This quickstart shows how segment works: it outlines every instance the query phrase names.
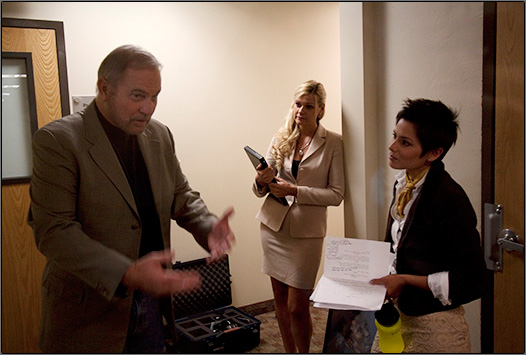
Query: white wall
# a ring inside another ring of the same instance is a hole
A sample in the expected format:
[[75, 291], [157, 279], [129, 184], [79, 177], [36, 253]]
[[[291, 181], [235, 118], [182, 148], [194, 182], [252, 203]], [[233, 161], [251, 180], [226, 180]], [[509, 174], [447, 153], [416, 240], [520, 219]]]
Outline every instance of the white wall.
[[[322, 122], [329, 129], [341, 133], [339, 32], [338, 3], [247, 3], [113, 2], [2, 2], [2, 16], [20, 18], [59, 21], [64, 23], [70, 96], [95, 94], [96, 73], [101, 60], [115, 47], [127, 43], [138, 44], [150, 51], [163, 63], [163, 88], [154, 117], [168, 125], [174, 134], [178, 156], [191, 185], [200, 192], [212, 211], [220, 215], [229, 205], [237, 210], [230, 224], [237, 236], [237, 243], [230, 257], [234, 306], [242, 306], [273, 298], [269, 278], [260, 272], [261, 254], [259, 227], [255, 215], [263, 200], [256, 198], [250, 190], [255, 173], [243, 149], [246, 144], [264, 154], [273, 133], [279, 128], [291, 102], [295, 88], [304, 80], [315, 79], [325, 84], [328, 95], [326, 114]], [[189, 235], [174, 223], [172, 234], [177, 260], [185, 261], [206, 256]], [[329, 208], [329, 235], [343, 236], [343, 204], [337, 208]]]
[[345, 236], [351, 238], [383, 240], [378, 227], [378, 177], [376, 101], [376, 58], [374, 54], [374, 23], [371, 9], [374, 5], [357, 2], [349, 2], [340, 4], [341, 69], [342, 75], [341, 83], [342, 89], [342, 132], [344, 140], [344, 153], [346, 185], [346, 194], [344, 202], [345, 222]]
[[[479, 2], [435, 3], [426, 2], [422, 3], [380, 3], [375, 8], [377, 28], [376, 44], [378, 65], [378, 115], [386, 120], [380, 131], [379, 142], [383, 147], [387, 147], [394, 125], [394, 119], [404, 99], [421, 97], [439, 100], [452, 107], [460, 110], [459, 121], [461, 130], [456, 144], [447, 155], [444, 161], [446, 168], [466, 191], [475, 209], [480, 225], [481, 185], [481, 138], [482, 96], [482, 52], [483, 4]], [[385, 213], [392, 197], [392, 184], [396, 172], [388, 167], [387, 149], [380, 150], [380, 164], [386, 171], [387, 182], [383, 194], [383, 209]]]
[[[391, 200], [395, 171], [389, 168], [387, 154], [395, 117], [405, 98], [428, 98], [442, 101], [446, 104], [460, 110], [459, 120], [461, 129], [456, 145], [450, 151], [444, 161], [446, 168], [457, 182], [464, 187], [477, 213], [480, 231], [481, 181], [482, 49], [483, 4], [479, 2], [375, 2], [362, 5], [358, 3], [341, 3], [340, 8], [341, 26], [343, 134], [347, 153], [352, 145], [357, 151], [349, 153], [351, 168], [359, 177], [345, 202], [346, 237], [349, 230], [358, 232], [356, 236], [371, 239], [383, 239], [388, 208]], [[466, 317], [470, 327], [473, 352], [480, 352], [480, 301], [474, 301], [466, 306]], [[375, 152], [370, 143], [371, 139], [377, 142], [377, 156], [368, 156], [368, 151]], [[372, 196], [377, 196], [378, 211], [370, 208]], [[367, 159], [377, 160], [376, 171], [371, 171]], [[347, 173], [348, 186], [356, 181]], [[364, 90], [356, 92], [360, 82]], [[373, 62], [376, 70], [372, 71], [370, 67]], [[374, 37], [374, 48], [369, 42]], [[353, 106], [346, 100], [354, 100]], [[357, 210], [357, 206], [363, 206], [362, 210]], [[377, 219], [376, 224], [372, 222], [373, 217]]]
[[[479, 229], [481, 221], [481, 150], [482, 106], [482, 50], [483, 6], [481, 2], [465, 2], [447, 3], [382, 3], [376, 7], [377, 38], [378, 78], [378, 116], [387, 119], [379, 132], [383, 132], [382, 146], [387, 147], [393, 127], [394, 117], [400, 109], [402, 100], [407, 97], [412, 98], [422, 97], [440, 100], [450, 106], [460, 110], [459, 121], [461, 131], [456, 144], [444, 158], [446, 168], [455, 180], [465, 189], [477, 214]], [[466, 315], [471, 333], [473, 352], [480, 352], [480, 300], [466, 304]], [[380, 166], [386, 171], [383, 187], [382, 215], [386, 216], [387, 210], [392, 197], [391, 192], [395, 171], [388, 167], [387, 154], [379, 154]], [[382, 223], [386, 217], [381, 217]]]

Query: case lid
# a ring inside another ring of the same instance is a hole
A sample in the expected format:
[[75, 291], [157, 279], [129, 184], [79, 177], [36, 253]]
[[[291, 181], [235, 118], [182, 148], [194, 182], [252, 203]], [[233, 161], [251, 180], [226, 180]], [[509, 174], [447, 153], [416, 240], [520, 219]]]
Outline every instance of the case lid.
[[173, 306], [175, 319], [179, 319], [184, 317], [209, 311], [215, 309], [228, 306], [232, 303], [231, 286], [229, 267], [228, 254], [226, 257], [217, 262], [209, 264], [208, 265], [205, 258], [184, 262], [176, 262], [171, 268], [175, 270], [196, 270], [200, 272], [202, 281], [202, 287], [192, 292], [181, 294], [177, 294], [173, 296]]

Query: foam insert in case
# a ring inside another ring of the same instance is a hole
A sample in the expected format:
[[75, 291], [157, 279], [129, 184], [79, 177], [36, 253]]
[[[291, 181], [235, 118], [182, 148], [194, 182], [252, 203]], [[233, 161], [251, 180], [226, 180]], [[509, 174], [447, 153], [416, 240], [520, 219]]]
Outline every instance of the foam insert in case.
[[175, 319], [175, 340], [172, 351], [182, 353], [241, 353], [260, 345], [260, 320], [232, 306], [230, 273], [229, 269], [228, 256], [218, 262], [207, 265], [205, 258], [173, 265], [173, 269], [182, 270], [196, 270], [200, 272], [202, 280], [202, 287], [195, 291], [180, 295], [174, 295], [173, 300]]

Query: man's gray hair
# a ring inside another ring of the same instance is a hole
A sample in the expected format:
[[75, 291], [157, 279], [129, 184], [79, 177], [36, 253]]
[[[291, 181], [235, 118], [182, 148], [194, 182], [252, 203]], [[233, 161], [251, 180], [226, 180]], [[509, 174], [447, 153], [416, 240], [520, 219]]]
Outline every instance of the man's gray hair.
[[140, 47], [133, 45], [123, 45], [110, 52], [102, 62], [98, 70], [98, 80], [105, 79], [110, 87], [114, 87], [122, 77], [126, 69], [130, 68], [135, 69], [139, 69], [156, 68], [161, 70], [162, 64], [149, 52]]

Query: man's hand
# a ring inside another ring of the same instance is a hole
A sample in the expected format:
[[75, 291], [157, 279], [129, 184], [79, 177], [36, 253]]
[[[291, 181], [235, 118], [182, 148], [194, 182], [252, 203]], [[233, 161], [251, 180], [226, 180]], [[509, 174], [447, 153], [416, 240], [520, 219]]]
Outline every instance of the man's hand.
[[160, 297], [168, 296], [175, 293], [182, 293], [191, 291], [201, 286], [201, 278], [199, 272], [193, 271], [171, 270], [171, 262], [173, 254], [168, 250], [158, 252], [152, 252], [139, 259], [128, 268], [122, 279], [122, 284], [131, 290], [139, 290], [159, 298]]
[[216, 261], [222, 258], [227, 252], [231, 250], [232, 245], [235, 241], [235, 237], [234, 234], [230, 228], [228, 221], [228, 218], [234, 213], [234, 209], [231, 206], [224, 214], [216, 223], [210, 232], [208, 236], [208, 244], [211, 256], [207, 258], [207, 262], [211, 262]]

